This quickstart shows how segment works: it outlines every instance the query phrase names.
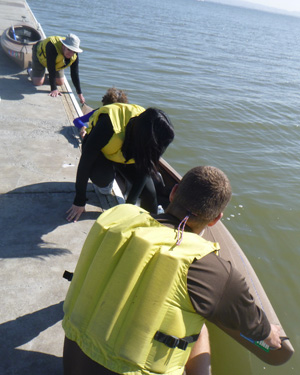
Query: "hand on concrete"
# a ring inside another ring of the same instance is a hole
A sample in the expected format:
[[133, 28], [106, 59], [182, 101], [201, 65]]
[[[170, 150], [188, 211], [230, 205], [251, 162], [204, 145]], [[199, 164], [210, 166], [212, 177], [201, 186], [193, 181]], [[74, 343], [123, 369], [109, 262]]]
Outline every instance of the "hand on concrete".
[[84, 104], [85, 103], [85, 99], [83, 95], [84, 94], [78, 94], [78, 97], [80, 101], [80, 103]]
[[264, 341], [266, 344], [274, 349], [280, 349], [281, 347], [280, 330], [280, 326], [271, 324], [271, 331], [269, 335]]
[[68, 221], [72, 221], [77, 222], [83, 212], [85, 212], [85, 206], [77, 206], [73, 204], [70, 209], [66, 212], [68, 214], [67, 219]]
[[61, 96], [62, 95], [60, 91], [56, 90], [52, 90], [54, 91], [51, 91], [49, 95], [53, 97]]

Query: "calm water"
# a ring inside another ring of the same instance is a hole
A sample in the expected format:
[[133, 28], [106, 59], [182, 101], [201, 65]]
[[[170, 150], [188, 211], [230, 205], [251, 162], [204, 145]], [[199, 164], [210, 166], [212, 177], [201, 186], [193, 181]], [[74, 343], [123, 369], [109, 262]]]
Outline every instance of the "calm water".
[[[165, 158], [183, 175], [191, 166], [202, 164], [214, 165], [225, 171], [231, 180], [234, 192], [233, 198], [225, 214], [224, 222], [244, 250], [259, 276], [296, 351], [300, 350], [300, 298], [299, 287], [300, 243], [299, 238], [300, 196], [300, 18], [268, 13], [193, 0], [111, 0], [103, 3], [98, 0], [59, 1], [29, 0], [29, 4], [47, 35], [64, 35], [71, 31], [80, 36], [84, 53], [80, 55], [80, 73], [83, 92], [89, 106], [97, 106], [106, 89], [113, 86], [126, 90], [131, 102], [146, 106], [157, 106], [168, 113], [176, 129], [176, 139], [165, 154]], [[295, 374], [299, 372], [300, 358], [297, 352], [287, 364], [274, 368], [254, 359], [251, 374]], [[232, 374], [229, 368], [219, 373]]]

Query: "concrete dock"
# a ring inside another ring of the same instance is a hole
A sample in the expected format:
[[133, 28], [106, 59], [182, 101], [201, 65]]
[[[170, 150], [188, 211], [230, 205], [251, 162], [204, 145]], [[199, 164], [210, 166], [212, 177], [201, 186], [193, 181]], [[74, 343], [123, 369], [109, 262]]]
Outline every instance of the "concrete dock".
[[[0, 211], [1, 305], [0, 310], [0, 374], [45, 375], [62, 374], [62, 355], [64, 334], [61, 325], [63, 301], [69, 285], [68, 281], [62, 278], [64, 270], [73, 271], [84, 241], [89, 230], [101, 211], [98, 197], [92, 185], [89, 185], [87, 211], [78, 223], [70, 223], [66, 221], [66, 211], [72, 205], [77, 165], [80, 157], [80, 141], [71, 120], [81, 114], [80, 107], [73, 102], [68, 85], [62, 88], [62, 96], [55, 98], [49, 96], [50, 88], [48, 81], [43, 86], [34, 87], [29, 79], [26, 71], [20, 71], [19, 67], [0, 49], [0, 138], [1, 142], [0, 153], [1, 182]], [[36, 21], [25, 0], [4, 1], [0, 0], [0, 35], [8, 27], [25, 21], [34, 25]]]

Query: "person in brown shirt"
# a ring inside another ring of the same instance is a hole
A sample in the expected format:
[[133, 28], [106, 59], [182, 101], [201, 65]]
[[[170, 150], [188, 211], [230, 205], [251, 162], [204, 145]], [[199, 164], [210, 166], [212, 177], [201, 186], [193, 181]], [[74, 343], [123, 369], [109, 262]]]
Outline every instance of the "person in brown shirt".
[[[188, 313], [198, 314], [215, 324], [219, 323], [228, 328], [238, 329], [244, 335], [255, 340], [264, 340], [266, 344], [275, 349], [281, 348], [280, 330], [278, 326], [270, 324], [264, 312], [255, 304], [254, 300], [242, 275], [227, 262], [212, 252], [196, 260], [191, 259], [188, 264], [189, 268], [185, 271], [180, 267], [183, 278], [187, 280], [187, 294], [195, 310]], [[155, 228], [160, 227], [156, 221], [165, 226], [171, 227], [178, 236], [174, 240], [174, 245], [170, 251], [176, 252], [176, 246], [184, 245], [187, 231], [199, 235], [208, 226], [212, 226], [222, 218], [223, 212], [231, 197], [231, 187], [227, 176], [217, 168], [208, 166], [192, 168], [173, 189], [170, 195], [170, 203], [164, 214], [152, 216], [149, 226], [155, 234]], [[79, 346], [86, 337], [80, 333], [78, 342], [66, 337], [64, 348], [64, 371], [65, 375], [77, 374], [82, 375], [86, 373], [92, 374], [115, 375], [117, 373], [92, 359], [89, 355], [83, 352]], [[185, 364], [187, 375], [205, 375], [209, 373], [209, 347], [204, 328], [199, 337], [187, 362], [178, 364], [180, 370]], [[174, 339], [170, 332], [163, 332], [162, 340], [157, 334], [160, 330], [153, 334], [153, 340], [145, 345], [153, 346], [154, 339], [170, 348], [177, 348], [169, 345], [166, 339]], [[147, 369], [141, 368], [134, 374], [155, 373], [152, 369], [150, 357]], [[153, 272], [151, 277], [162, 282], [162, 287], [165, 280], [163, 275], [159, 275], [155, 269], [151, 268]], [[73, 327], [79, 332], [83, 322], [78, 321], [78, 314]], [[206, 359], [197, 361], [196, 366], [191, 365], [192, 361], [199, 354]], [[180, 289], [178, 297], [175, 292], [176, 306], [181, 307], [180, 300], [182, 289]], [[154, 293], [149, 293], [145, 285], [141, 301]], [[66, 322], [72, 319], [72, 311], [66, 307], [65, 311], [67, 315]], [[138, 215], [143, 213], [137, 212], [135, 222], [135, 228], [139, 229], [138, 222]], [[88, 248], [84, 248], [82, 253], [84, 259], [90, 258], [84, 251], [88, 252]], [[122, 254], [126, 253], [125, 243], [122, 242]], [[170, 319], [169, 331], [175, 330]], [[97, 301], [92, 299], [90, 304], [99, 306]], [[139, 368], [136, 363], [128, 362], [130, 366]], [[196, 240], [197, 246], [203, 246], [203, 242]], [[147, 316], [138, 317], [144, 319], [147, 327]], [[118, 280], [118, 275], [114, 273], [112, 278]], [[135, 229], [129, 238], [135, 237]], [[158, 242], [164, 245], [163, 240], [158, 238]], [[101, 238], [102, 232], [97, 234], [97, 238]], [[113, 250], [114, 255], [118, 252], [118, 248]], [[97, 249], [102, 247], [97, 241]], [[183, 319], [183, 324], [187, 326], [187, 321]], [[105, 325], [107, 321], [101, 321], [101, 325]], [[122, 365], [126, 359], [120, 358]], [[142, 337], [144, 332], [141, 328], [140, 333]], [[116, 212], [125, 212], [124, 208]], [[137, 353], [142, 349], [136, 347]], [[107, 211], [106, 220], [110, 216]], [[182, 314], [186, 313], [182, 306]], [[98, 240], [90, 239], [91, 243]], [[72, 293], [67, 295], [72, 299]], [[116, 297], [110, 297], [114, 302]], [[98, 312], [101, 318], [101, 308]], [[87, 324], [81, 314], [84, 324]], [[184, 341], [187, 337], [178, 339]], [[82, 279], [79, 271], [78, 278]], [[114, 227], [113, 232], [118, 233]], [[149, 268], [148, 263], [144, 268]], [[115, 362], [119, 359], [116, 355]], [[104, 338], [100, 338], [101, 344]]]

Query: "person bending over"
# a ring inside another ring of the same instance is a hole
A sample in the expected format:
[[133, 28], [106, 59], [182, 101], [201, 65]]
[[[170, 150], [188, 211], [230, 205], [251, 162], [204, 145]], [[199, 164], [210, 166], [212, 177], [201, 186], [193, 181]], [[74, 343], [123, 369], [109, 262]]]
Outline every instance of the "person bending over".
[[110, 375], [122, 374], [143, 375], [154, 375], [163, 374], [182, 375], [186, 366], [188, 375], [200, 375], [208, 373], [209, 360], [196, 362], [201, 339], [200, 333], [205, 320], [233, 329], [237, 329], [246, 336], [254, 340], [262, 340], [274, 349], [282, 347], [278, 327], [270, 323], [262, 310], [255, 303], [244, 278], [231, 264], [217, 255], [220, 245], [205, 240], [198, 234], [203, 232], [207, 226], [212, 226], [220, 220], [231, 197], [231, 187], [227, 176], [217, 168], [209, 166], [200, 166], [190, 170], [173, 189], [170, 195], [170, 203], [164, 214], [154, 215], [134, 205], [125, 204], [114, 207], [101, 214], [89, 232], [78, 261], [64, 304], [63, 328], [65, 332], [65, 338], [63, 358], [65, 375], [101, 374]]
[[[102, 104], [103, 106], [119, 102], [120, 103], [128, 103], [128, 99], [126, 93], [122, 90], [120, 90], [114, 87], [108, 89], [104, 96], [102, 98]], [[79, 133], [82, 140], [86, 134], [86, 130], [87, 124], [88, 123], [91, 116], [97, 109], [95, 109], [84, 115], [73, 120], [74, 125], [79, 129]]]
[[76, 183], [76, 195], [72, 206], [67, 212], [67, 221], [77, 221], [85, 209], [87, 184], [89, 179], [101, 189], [104, 194], [109, 194], [117, 170], [132, 184], [126, 202], [135, 204], [140, 196], [142, 207], [151, 212], [157, 213], [157, 199], [155, 187], [150, 174], [155, 173], [160, 158], [168, 146], [174, 140], [174, 131], [173, 126], [164, 111], [154, 108], [144, 108], [135, 104], [116, 103], [100, 107], [90, 118], [87, 133], [82, 144], [82, 153], [77, 170]]

